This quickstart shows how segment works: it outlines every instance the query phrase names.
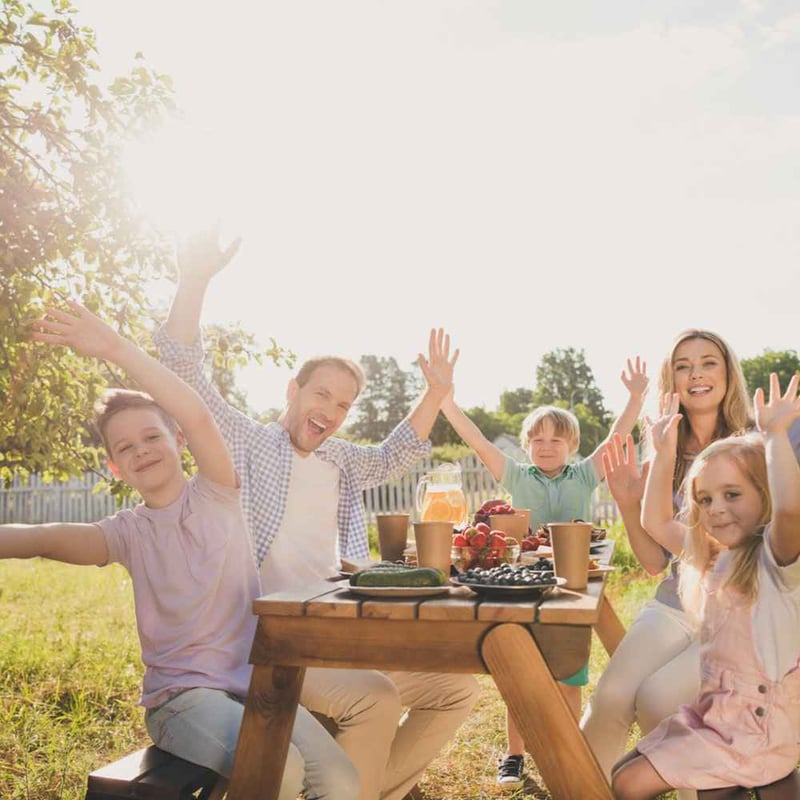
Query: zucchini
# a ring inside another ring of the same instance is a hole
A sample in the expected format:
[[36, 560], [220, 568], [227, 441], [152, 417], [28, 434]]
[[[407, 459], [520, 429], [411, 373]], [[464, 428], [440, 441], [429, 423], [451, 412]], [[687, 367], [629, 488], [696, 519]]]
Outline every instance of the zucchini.
[[441, 570], [428, 567], [406, 567], [397, 565], [393, 568], [386, 566], [381, 566], [377, 568], [372, 568], [356, 573], [350, 579], [350, 584], [356, 586], [385, 587], [432, 587], [445, 585], [446, 577]]

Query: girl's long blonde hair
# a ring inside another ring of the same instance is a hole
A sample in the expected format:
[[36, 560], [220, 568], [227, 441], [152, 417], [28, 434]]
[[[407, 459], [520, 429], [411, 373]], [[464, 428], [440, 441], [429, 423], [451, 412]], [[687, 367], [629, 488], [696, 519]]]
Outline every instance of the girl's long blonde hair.
[[714, 441], [699, 454], [688, 472], [682, 512], [688, 528], [680, 574], [679, 593], [683, 607], [697, 624], [702, 616], [705, 596], [702, 588], [704, 576], [709, 572], [722, 548], [701, 523], [700, 507], [697, 500], [696, 479], [707, 463], [716, 458], [726, 458], [734, 462], [744, 476], [756, 489], [761, 499], [762, 510], [758, 524], [752, 535], [736, 548], [730, 573], [723, 584], [723, 588], [730, 588], [739, 594], [748, 605], [755, 601], [758, 591], [758, 561], [764, 528], [771, 517], [772, 510], [763, 440], [760, 434], [753, 433]]
[[[719, 349], [725, 360], [727, 380], [726, 392], [718, 412], [717, 424], [713, 436], [715, 440], [752, 429], [754, 423], [753, 408], [739, 360], [735, 354], [720, 336], [710, 331], [702, 329], [687, 329], [677, 335], [667, 356], [662, 363], [659, 381], [659, 394], [670, 393], [675, 391], [673, 364], [677, 348], [687, 340], [702, 339], [709, 341]], [[675, 473], [673, 477], [673, 492], [679, 492], [687, 474], [686, 455], [686, 446], [692, 434], [690, 423], [682, 404], [679, 410], [683, 415], [678, 427], [678, 441]]]

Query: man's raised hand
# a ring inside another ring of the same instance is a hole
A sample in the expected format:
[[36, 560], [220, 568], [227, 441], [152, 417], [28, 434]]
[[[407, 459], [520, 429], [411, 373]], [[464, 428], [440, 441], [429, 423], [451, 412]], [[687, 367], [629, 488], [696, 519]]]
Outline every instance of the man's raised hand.
[[457, 348], [450, 358], [450, 335], [445, 333], [444, 329], [431, 329], [429, 340], [429, 355], [427, 360], [422, 354], [418, 354], [418, 362], [430, 390], [437, 392], [444, 397], [452, 390], [454, 367], [460, 354]]
[[195, 282], [206, 283], [229, 263], [238, 251], [241, 244], [241, 237], [235, 238], [227, 248], [221, 249], [219, 242], [219, 222], [205, 230], [192, 234], [179, 242], [177, 248], [177, 260], [181, 282]]

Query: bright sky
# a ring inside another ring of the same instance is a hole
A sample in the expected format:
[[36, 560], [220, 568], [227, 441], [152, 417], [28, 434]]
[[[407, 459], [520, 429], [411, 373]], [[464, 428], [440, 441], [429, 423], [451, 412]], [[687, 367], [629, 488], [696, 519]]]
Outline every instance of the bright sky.
[[[173, 76], [178, 102], [187, 113], [180, 158], [198, 158], [179, 186], [169, 186], [167, 164], [156, 163], [154, 215], [181, 209], [193, 217], [221, 214], [227, 232], [245, 237], [239, 256], [213, 283], [203, 321], [239, 321], [266, 343], [271, 335], [304, 358], [322, 353], [394, 356], [405, 369], [425, 345], [430, 326], [445, 326], [463, 351], [456, 374], [458, 402], [495, 408], [503, 389], [533, 385], [541, 355], [557, 347], [583, 348], [610, 410], [621, 411], [626, 395], [618, 376], [628, 355], [643, 355], [653, 376], [675, 333], [687, 326], [712, 328], [728, 340], [741, 357], [798, 347], [800, 126], [800, 13], [795, 2], [655, 0], [536, 2], [529, 0], [341, 0], [207, 3], [185, 0], [74, 0], [83, 22], [97, 29], [103, 67], [111, 74], [126, 72], [139, 49], [151, 65]], [[289, 371], [266, 367], [242, 376], [253, 407], [281, 406]]]

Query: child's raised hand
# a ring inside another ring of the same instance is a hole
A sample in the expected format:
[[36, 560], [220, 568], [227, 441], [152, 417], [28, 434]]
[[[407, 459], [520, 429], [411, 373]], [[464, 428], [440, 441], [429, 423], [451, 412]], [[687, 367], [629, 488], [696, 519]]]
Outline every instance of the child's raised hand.
[[624, 369], [621, 374], [621, 380], [631, 395], [632, 396], [642, 400], [646, 394], [649, 384], [649, 379], [646, 373], [646, 362], [642, 360], [638, 355], [633, 363], [630, 358], [627, 361], [627, 374]]
[[460, 353], [457, 348], [450, 358], [450, 335], [445, 333], [443, 328], [431, 330], [429, 340], [429, 356], [427, 361], [422, 354], [418, 354], [418, 362], [430, 389], [438, 392], [444, 397], [452, 391], [454, 367]]
[[759, 387], [754, 394], [755, 419], [758, 430], [764, 433], [788, 429], [794, 420], [800, 417], [800, 399], [797, 394], [800, 381], [800, 375], [795, 374], [791, 379], [785, 393], [781, 396], [778, 375], [773, 372], [770, 376], [770, 384], [769, 401], [765, 403], [765, 397], [763, 389]]
[[634, 506], [641, 501], [649, 468], [649, 462], [645, 462], [640, 472], [636, 462], [633, 437], [628, 433], [624, 446], [620, 436], [616, 433], [611, 441], [605, 446], [602, 456], [606, 480], [610, 491], [617, 505], [623, 508]]
[[660, 417], [654, 421], [647, 420], [650, 440], [655, 453], [663, 452], [668, 454], [677, 452], [677, 438], [678, 424], [683, 416], [678, 412], [679, 406], [679, 395], [675, 393], [666, 393], [661, 397], [659, 405], [660, 409]]
[[113, 360], [115, 352], [124, 340], [106, 323], [75, 301], [66, 301], [71, 313], [52, 308], [48, 309], [43, 317], [32, 323], [38, 330], [32, 334], [32, 339], [54, 345], [69, 346], [82, 355]]

